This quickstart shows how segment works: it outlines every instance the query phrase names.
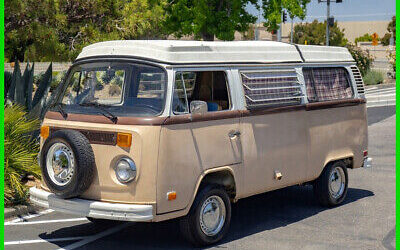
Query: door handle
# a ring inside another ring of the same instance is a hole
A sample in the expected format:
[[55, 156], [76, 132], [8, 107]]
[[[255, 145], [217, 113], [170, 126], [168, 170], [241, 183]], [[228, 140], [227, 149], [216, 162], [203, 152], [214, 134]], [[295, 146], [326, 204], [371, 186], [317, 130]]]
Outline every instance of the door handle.
[[240, 136], [241, 134], [241, 132], [239, 131], [230, 131], [228, 134], [228, 136], [232, 139], [233, 139]]

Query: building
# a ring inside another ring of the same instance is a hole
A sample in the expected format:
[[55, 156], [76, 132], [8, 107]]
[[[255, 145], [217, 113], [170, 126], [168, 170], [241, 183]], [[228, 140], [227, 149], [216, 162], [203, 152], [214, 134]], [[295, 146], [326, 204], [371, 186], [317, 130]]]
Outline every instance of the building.
[[[347, 22], [338, 22], [338, 26], [342, 29], [344, 29], [345, 36], [349, 42], [354, 43], [356, 38], [362, 36], [367, 33], [370, 34], [377, 33], [379, 37], [383, 37], [387, 32], [387, 27], [390, 21], [351, 21]], [[273, 35], [269, 32], [267, 32], [265, 28], [262, 24], [258, 24], [259, 40], [273, 40]], [[282, 40], [288, 42], [290, 39], [291, 24], [292, 23], [288, 22], [282, 25]], [[237, 32], [235, 35], [235, 40], [243, 40], [243, 35]], [[295, 22], [294, 26], [297, 24]]]

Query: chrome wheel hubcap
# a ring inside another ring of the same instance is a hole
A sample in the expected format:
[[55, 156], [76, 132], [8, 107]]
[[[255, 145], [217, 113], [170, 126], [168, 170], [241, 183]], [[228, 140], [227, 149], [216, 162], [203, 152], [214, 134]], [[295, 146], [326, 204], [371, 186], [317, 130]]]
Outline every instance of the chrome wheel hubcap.
[[225, 222], [226, 214], [226, 210], [225, 205], [222, 199], [218, 196], [209, 196], [204, 202], [200, 210], [200, 225], [202, 232], [208, 236], [214, 236], [220, 232]]
[[332, 197], [336, 199], [342, 196], [344, 192], [346, 179], [344, 171], [341, 167], [338, 167], [334, 168], [330, 175], [329, 180], [329, 190]]
[[68, 146], [63, 143], [58, 142], [52, 145], [48, 151], [46, 159], [47, 172], [50, 178], [56, 185], [63, 186], [68, 184], [71, 180], [74, 173], [75, 165], [75, 160], [74, 155], [72, 151]]

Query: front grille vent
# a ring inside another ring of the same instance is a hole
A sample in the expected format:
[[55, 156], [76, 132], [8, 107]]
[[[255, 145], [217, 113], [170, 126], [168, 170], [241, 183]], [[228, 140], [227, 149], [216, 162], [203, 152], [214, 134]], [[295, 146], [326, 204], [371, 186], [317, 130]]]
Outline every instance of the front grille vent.
[[[88, 139], [91, 144], [95, 144], [110, 145], [115, 146], [117, 142], [117, 133], [115, 132], [101, 131], [92, 130], [74, 129], [80, 132]], [[64, 128], [57, 127], [53, 127], [50, 129], [50, 133], [54, 133], [56, 131], [62, 129], [66, 129]]]

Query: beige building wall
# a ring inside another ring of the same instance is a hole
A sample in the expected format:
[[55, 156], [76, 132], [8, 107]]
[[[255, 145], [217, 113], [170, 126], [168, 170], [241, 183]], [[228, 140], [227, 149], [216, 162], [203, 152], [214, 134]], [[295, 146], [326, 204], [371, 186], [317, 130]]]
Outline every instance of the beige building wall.
[[[362, 36], [367, 33], [372, 34], [376, 32], [380, 38], [384, 36], [387, 32], [387, 27], [390, 21], [358, 21], [356, 22], [338, 22], [338, 26], [342, 29], [344, 29], [345, 37], [350, 41], [348, 42], [354, 43], [356, 37]], [[271, 33], [266, 31], [266, 29], [262, 24], [258, 24], [259, 40], [275, 40], [276, 36], [273, 37]], [[290, 42], [290, 37], [291, 23], [289, 22], [284, 24], [283, 23], [282, 32], [282, 42]], [[235, 36], [235, 40], [244, 40], [242, 34], [236, 31]], [[180, 39], [184, 40], [191, 40], [194, 38], [191, 36], [187, 36]], [[172, 35], [167, 39], [174, 39]]]
[[[379, 37], [383, 37], [387, 32], [387, 27], [390, 21], [358, 21], [356, 22], [338, 22], [338, 26], [342, 29], [344, 29], [345, 36], [350, 42], [354, 43], [355, 39], [356, 38], [363, 35], [367, 33], [370, 34], [377, 33]], [[291, 22], [283, 24], [282, 33], [283, 41], [288, 41], [289, 36], [290, 38]], [[265, 28], [261, 25], [259, 26], [260, 34], [260, 40], [269, 40], [272, 38], [271, 34], [265, 31]], [[238, 36], [239, 38], [239, 33]]]
[[344, 29], [344, 32], [346, 37], [350, 42], [354, 42], [354, 40], [358, 37], [363, 35], [367, 33], [372, 34], [376, 32], [378, 34], [379, 38], [383, 37], [388, 31], [387, 32], [387, 27], [390, 22], [391, 21], [366, 21], [362, 22], [342, 22], [338, 23], [338, 26], [342, 29]]

